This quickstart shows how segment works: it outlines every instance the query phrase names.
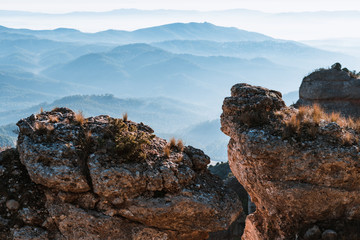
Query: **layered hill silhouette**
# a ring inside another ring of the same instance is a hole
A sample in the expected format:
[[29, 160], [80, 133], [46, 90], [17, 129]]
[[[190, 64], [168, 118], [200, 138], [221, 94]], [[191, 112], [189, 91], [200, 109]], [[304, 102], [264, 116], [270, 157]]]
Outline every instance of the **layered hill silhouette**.
[[12, 131], [17, 129], [15, 124], [9, 124], [34, 113], [38, 113], [41, 109], [49, 111], [56, 107], [62, 106], [74, 109], [76, 111], [82, 111], [85, 116], [98, 115], [104, 114], [114, 116], [121, 118], [124, 113], [127, 113], [129, 117], [137, 121], [152, 125], [157, 134], [167, 139], [174, 137], [182, 139], [187, 143], [206, 150], [213, 161], [222, 161], [226, 160], [226, 143], [229, 139], [220, 132], [220, 120], [203, 121], [212, 117], [211, 110], [206, 107], [193, 104], [189, 104], [169, 98], [139, 98], [123, 99], [117, 98], [112, 95], [76, 95], [59, 99], [50, 103], [44, 103], [24, 109], [7, 111], [0, 112], [0, 125], [7, 125], [0, 128], [0, 146], [14, 145], [16, 134]]
[[234, 28], [217, 26], [210, 23], [193, 23], [176, 23], [130, 31], [112, 30], [103, 31], [95, 33], [85, 33], [74, 29], [60, 28], [53, 30], [42, 30], [34, 31], [26, 29], [14, 29], [3, 27], [0, 28], [0, 32], [8, 34], [15, 34], [29, 36], [33, 36], [38, 38], [58, 41], [60, 38], [62, 41], [73, 42], [79, 42], [96, 43], [100, 42], [107, 43], [124, 44], [128, 43], [141, 42], [148, 43], [153, 42], [173, 40], [198, 40], [221, 41], [227, 42], [232, 41], [259, 41], [270, 40], [272, 38], [262, 34], [247, 31]]
[[[217, 26], [209, 23], [176, 23], [131, 31], [108, 30], [96, 33], [86, 33], [74, 29], [36, 30], [0, 27], [0, 125], [12, 123], [43, 108], [49, 110], [55, 107], [66, 106], [76, 110], [81, 110], [87, 115], [107, 114], [120, 117], [125, 111], [136, 121], [143, 121], [153, 126], [158, 133], [167, 138], [174, 136], [181, 138], [193, 145], [204, 149], [216, 160], [225, 160], [226, 156], [224, 149], [226, 139], [220, 138], [219, 123], [217, 119], [221, 111], [221, 103], [231, 86], [239, 81], [278, 89], [285, 93], [297, 90], [302, 78], [316, 66], [324, 66], [343, 59], [351, 61], [352, 57], [343, 54], [321, 50], [296, 42], [275, 39], [265, 35], [233, 28]], [[217, 141], [210, 141], [211, 137], [206, 138], [204, 132], [209, 134]], [[9, 140], [12, 136], [4, 134]]]
[[[33, 96], [33, 104], [75, 94], [98, 94], [111, 93], [123, 97], [168, 97], [198, 101], [221, 104], [221, 99], [226, 95], [227, 91], [235, 82], [242, 81], [274, 88], [287, 92], [295, 90], [300, 83], [301, 78], [312, 70], [312, 66], [325, 65], [330, 61], [351, 57], [336, 53], [319, 50], [299, 43], [274, 39], [265, 35], [233, 28], [216, 26], [209, 23], [176, 23], [129, 32], [112, 30], [95, 33], [85, 33], [72, 29], [39, 30], [0, 28], [0, 69], [1, 83], [7, 83], [6, 89], [14, 95]], [[9, 104], [19, 109], [22, 103]], [[39, 86], [39, 81], [47, 84]], [[55, 98], [48, 97], [55, 94]]]

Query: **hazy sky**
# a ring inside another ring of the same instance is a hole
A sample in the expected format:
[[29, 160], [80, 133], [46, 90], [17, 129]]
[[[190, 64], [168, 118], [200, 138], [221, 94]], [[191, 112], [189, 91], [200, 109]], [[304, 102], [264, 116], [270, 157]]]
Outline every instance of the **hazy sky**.
[[[360, 38], [360, 31], [356, 31], [356, 26], [360, 25], [360, 0], [248, 0], [113, 0], [0, 0], [0, 10], [15, 10], [48, 13], [61, 13], [89, 11], [94, 12], [104, 12], [119, 9], [130, 8], [146, 10], [168, 9], [177, 10], [199, 10], [190, 12], [186, 11], [168, 12], [143, 12], [127, 11], [105, 14], [29, 14], [17, 13], [0, 14], [0, 25], [15, 28], [46, 29], [52, 29], [60, 27], [74, 28], [87, 32], [95, 32], [110, 29], [131, 30], [177, 22], [209, 22], [221, 26], [229, 26], [251, 31], [259, 32], [276, 38], [296, 40], [306, 40], [336, 38]], [[215, 10], [227, 10], [229, 9], [245, 9], [256, 10], [276, 14], [260, 14], [246, 11], [238, 12], [205, 12]], [[354, 10], [359, 12], [305, 13], [281, 14], [287, 12], [341, 11], [342, 10]]]
[[218, 10], [238, 8], [242, 8], [258, 10], [269, 12], [300, 11], [310, 11], [327, 10], [331, 11], [340, 10], [360, 10], [360, 1], [356, 0], [306, 0], [0, 0], [0, 10], [17, 10], [28, 11], [49, 12], [54, 13], [58, 12], [85, 11], [106, 11], [115, 9], [126, 8], [151, 9], [171, 9], [194, 10]]

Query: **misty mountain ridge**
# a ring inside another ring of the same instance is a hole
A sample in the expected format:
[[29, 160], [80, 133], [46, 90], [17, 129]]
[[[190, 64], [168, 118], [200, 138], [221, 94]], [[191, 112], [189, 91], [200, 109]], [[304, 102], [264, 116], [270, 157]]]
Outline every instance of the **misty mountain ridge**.
[[233, 41], [258, 41], [271, 40], [272, 38], [259, 33], [251, 32], [231, 27], [220, 27], [207, 22], [201, 23], [192, 22], [190, 23], [174, 23], [153, 27], [140, 29], [133, 31], [113, 30], [109, 30], [93, 33], [85, 33], [75, 29], [59, 28], [52, 30], [40, 30], [18, 29], [7, 28], [2, 26], [0, 29], [0, 33], [27, 35], [33, 36], [38, 38], [56, 41], [60, 39], [67, 42], [105, 43], [118, 44], [123, 44], [139, 42], [147, 43], [174, 40], [203, 40], [224, 42]]
[[[72, 29], [39, 30], [0, 28], [0, 96], [1, 104], [0, 125], [17, 122], [19, 119], [40, 111], [41, 106], [44, 110], [50, 110], [56, 107], [68, 107], [76, 111], [81, 110], [87, 116], [106, 114], [120, 118], [124, 112], [128, 112], [130, 120], [147, 123], [161, 136], [168, 138], [174, 136], [204, 150], [216, 161], [226, 160], [226, 138], [220, 131], [219, 117], [222, 101], [233, 84], [243, 82], [280, 90], [284, 93], [297, 90], [302, 78], [316, 66], [325, 66], [332, 63], [338, 59], [353, 60], [350, 56], [333, 52], [321, 50], [292, 41], [280, 40], [260, 34], [244, 31], [234, 28], [219, 27], [208, 23], [175, 23], [131, 32], [112, 30], [95, 33], [85, 33]], [[3, 142], [9, 143], [13, 136], [2, 134]], [[289, 93], [289, 101], [296, 97], [296, 93]]]
[[167, 132], [175, 132], [180, 129], [185, 128], [192, 124], [198, 123], [210, 117], [208, 114], [210, 111], [207, 107], [183, 102], [169, 98], [162, 97], [150, 98], [131, 98], [121, 99], [109, 94], [103, 95], [77, 95], [65, 97], [54, 101], [50, 103], [42, 103], [32, 107], [19, 110], [0, 111], [0, 125], [16, 122], [20, 119], [40, 111], [41, 107], [45, 111], [49, 111], [56, 107], [68, 107], [75, 111], [82, 111], [85, 116], [108, 115], [121, 118], [124, 113], [128, 113], [130, 119], [139, 122], [143, 122], [152, 126], [158, 133]]
[[[87, 54], [65, 64], [60, 64], [42, 71], [43, 75], [57, 80], [75, 84], [91, 85], [110, 93], [122, 96], [128, 95], [137, 97], [163, 96], [171, 96], [181, 100], [185, 95], [189, 101], [212, 102], [221, 100], [231, 86], [240, 80], [255, 83], [265, 78], [269, 75], [277, 75], [277, 80], [271, 83], [281, 89], [298, 87], [294, 82], [284, 82], [295, 73], [301, 76], [305, 70], [278, 65], [268, 60], [259, 58], [250, 60], [231, 57], [213, 56], [206, 57], [187, 54], [175, 54], [143, 43], [120, 46], [108, 52]], [[253, 70], [258, 68], [262, 69], [261, 73]], [[270, 82], [264, 84], [270, 86]]]
[[[0, 39], [0, 81], [5, 84], [7, 94], [3, 96], [4, 102], [8, 101], [8, 107], [3, 104], [4, 110], [13, 108], [18, 109], [28, 106], [73, 94], [100, 94], [111, 93], [122, 97], [168, 97], [213, 106], [217, 113], [220, 111], [221, 101], [233, 84], [240, 81], [277, 89], [285, 93], [297, 89], [303, 76], [312, 70], [314, 66], [323, 66], [343, 58], [352, 59], [348, 56], [316, 49], [291, 41], [277, 40], [261, 35], [249, 33], [247, 41], [237, 42], [226, 42], [202, 40], [178, 40], [154, 42], [149, 44], [143, 43], [125, 44], [127, 45], [78, 42], [67, 42], [61, 37], [83, 34], [79, 31], [70, 29], [43, 30], [13, 29], [2, 27], [0, 33], [14, 34], [12, 39]], [[221, 36], [224, 31], [234, 35], [248, 33], [237, 29], [220, 27], [207, 23], [176, 23], [136, 31], [148, 34], [157, 31], [170, 32], [172, 37], [176, 32], [176, 37], [183, 38], [194, 35], [198, 29], [211, 29], [213, 36]], [[33, 96], [32, 102], [22, 97], [22, 102], [10, 97], [13, 90], [14, 96]], [[38, 36], [53, 36], [58, 35], [57, 41], [42, 39]], [[258, 36], [265, 40], [260, 42]], [[174, 29], [180, 29], [178, 34]]]
[[[360, 34], [353, 30], [353, 25], [348, 22], [355, 23], [360, 21], [360, 11], [323, 11], [274, 13], [243, 9], [237, 9], [206, 11], [176, 10], [150, 10], [128, 9], [121, 9], [106, 12], [78, 12], [51, 14], [31, 12], [11, 11], [0, 10], [0, 21], [3, 25], [18, 28], [26, 27], [40, 29], [72, 28], [76, 22], [77, 29], [87, 32], [96, 32], [111, 29], [131, 30], [161, 25], [165, 23], [184, 22], [210, 22], [216, 25], [223, 26], [234, 26], [238, 28], [261, 33], [278, 38], [298, 40], [307, 40], [342, 37], [360, 37]], [[328, 31], [330, 25], [331, 29], [336, 29], [336, 31]]]

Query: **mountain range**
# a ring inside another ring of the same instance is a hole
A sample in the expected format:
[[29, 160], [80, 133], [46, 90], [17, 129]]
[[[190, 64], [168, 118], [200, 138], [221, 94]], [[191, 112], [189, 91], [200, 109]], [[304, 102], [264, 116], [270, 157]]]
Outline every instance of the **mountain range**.
[[156, 26], [168, 23], [181, 22], [210, 22], [220, 26], [234, 26], [238, 28], [261, 33], [278, 38], [286, 39], [303, 40], [323, 39], [345, 37], [360, 37], [360, 34], [353, 30], [353, 26], [360, 22], [360, 11], [323, 11], [271, 13], [244, 9], [219, 10], [215, 11], [165, 10], [120, 9], [106, 12], [76, 12], [55, 14], [17, 11], [0, 11], [0, 21], [3, 25], [18, 28], [24, 28], [22, 27], [41, 29], [70, 28], [74, 26], [78, 29], [89, 32], [96, 32], [111, 29], [131, 30]]
[[[110, 93], [120, 97], [167, 97], [216, 106], [219, 112], [221, 101], [233, 84], [241, 81], [276, 89], [286, 93], [297, 89], [303, 76], [312, 71], [315, 66], [331, 65], [334, 61], [355, 61], [352, 56], [317, 49], [297, 42], [274, 39], [261, 34], [244, 31], [234, 28], [221, 27], [208, 23], [176, 23], [134, 31], [106, 31], [95, 33], [85, 33], [72, 29], [39, 30], [0, 28], [0, 70], [1, 84], [8, 84], [3, 88], [6, 93], [2, 96], [7, 104], [2, 104], [5, 110], [21, 108], [21, 102], [27, 106], [75, 94], [103, 94]], [[118, 38], [123, 42], [137, 42], [123, 45], [116, 43]], [[25, 97], [13, 98], [20, 95]]]
[[36, 30], [7, 28], [3, 26], [0, 29], [0, 33], [5, 34], [9, 37], [13, 38], [16, 36], [27, 39], [31, 39], [35, 38], [57, 41], [59, 40], [67, 42], [96, 43], [126, 44], [133, 43], [146, 43], [175, 40], [203, 40], [224, 42], [239, 41], [260, 41], [271, 40], [271, 37], [258, 33], [242, 30], [232, 27], [225, 27], [217, 26], [207, 22], [201, 23], [192, 22], [190, 23], [175, 23], [159, 26], [140, 29], [132, 31], [114, 30], [109, 30], [92, 33], [86, 33], [78, 30], [67, 28], [59, 28], [52, 30]]
[[[336, 61], [347, 62], [356, 62], [357, 58], [346, 54], [317, 49], [302, 43], [277, 39], [261, 34], [228, 27], [221, 27], [208, 23], [176, 23], [132, 31], [118, 31], [112, 30], [95, 33], [85, 33], [74, 29], [36, 30], [0, 27], [0, 125], [11, 124], [42, 109], [49, 110], [55, 107], [65, 106], [77, 111], [82, 110], [86, 116], [105, 114], [120, 118], [123, 112], [127, 112], [131, 120], [148, 124], [161, 136], [168, 138], [175, 136], [207, 151], [212, 158], [220, 161], [226, 159], [225, 147], [227, 140], [220, 131], [218, 118], [221, 111], [222, 100], [227, 96], [232, 85], [239, 82], [244, 82], [282, 91], [289, 104], [296, 101], [298, 88], [303, 77], [315, 68], [329, 66]], [[13, 141], [14, 136], [2, 133], [3, 144]]]

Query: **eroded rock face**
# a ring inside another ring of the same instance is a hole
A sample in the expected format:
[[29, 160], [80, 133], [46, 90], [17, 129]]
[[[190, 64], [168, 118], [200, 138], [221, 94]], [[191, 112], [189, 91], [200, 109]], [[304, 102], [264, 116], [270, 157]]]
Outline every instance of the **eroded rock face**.
[[322, 108], [328, 112], [339, 112], [346, 116], [360, 117], [360, 80], [347, 71], [333, 68], [329, 69], [325, 69], [316, 71], [305, 77], [303, 80], [299, 90], [299, 99], [296, 105], [312, 105], [315, 103], [319, 104]]
[[[357, 136], [360, 130], [346, 126], [341, 126], [335, 122], [317, 118], [322, 115], [309, 110], [310, 114], [293, 108], [286, 107], [279, 92], [244, 84], [236, 84], [231, 91], [231, 97], [225, 98], [221, 117], [222, 131], [231, 137], [228, 147], [229, 164], [233, 173], [249, 194], [256, 205], [256, 212], [247, 217], [243, 239], [302, 239], [309, 228], [316, 224], [321, 231], [332, 229], [338, 232], [345, 239], [359, 239], [358, 231], [355, 226], [360, 226], [360, 167], [360, 156]], [[350, 141], [344, 141], [342, 136], [349, 136]], [[315, 118], [304, 118], [306, 114]]]
[[[93, 117], [86, 119], [66, 108], [57, 108], [50, 112], [45, 112], [31, 116], [18, 122], [19, 130], [18, 149], [21, 161], [25, 166], [31, 180], [38, 185], [43, 193], [40, 198], [45, 202], [46, 216], [37, 217], [33, 210], [23, 209], [21, 214], [23, 218], [22, 223], [13, 229], [13, 236], [19, 239], [27, 235], [38, 235], [39, 240], [49, 235], [56, 239], [206, 239], [209, 232], [227, 229], [242, 211], [241, 202], [235, 193], [225, 188], [221, 180], [210, 173], [206, 168], [210, 160], [201, 150], [179, 143], [168, 143], [164, 140], [153, 135], [153, 130], [146, 125], [103, 116]], [[38, 218], [36, 224], [28, 223], [28, 219]]]

